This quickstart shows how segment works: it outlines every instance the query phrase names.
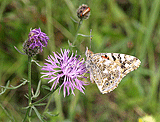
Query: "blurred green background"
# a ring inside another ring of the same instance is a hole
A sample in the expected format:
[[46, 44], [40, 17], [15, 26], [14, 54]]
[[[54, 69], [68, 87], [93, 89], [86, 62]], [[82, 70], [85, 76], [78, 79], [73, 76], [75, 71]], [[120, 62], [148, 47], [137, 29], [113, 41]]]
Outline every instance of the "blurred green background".
[[[62, 90], [58, 95], [58, 91], [51, 96], [51, 103], [48, 108], [52, 114], [60, 114], [54, 117], [47, 115], [45, 119], [48, 121], [70, 121], [83, 122], [87, 121], [94, 122], [98, 121], [105, 122], [122, 122], [141, 121], [143, 117], [148, 115], [153, 117], [157, 122], [160, 121], [160, 41], [160, 0], [79, 0], [31, 0], [1, 0], [0, 3], [0, 78], [1, 80], [0, 85], [6, 85], [7, 80], [11, 80], [11, 85], [15, 86], [21, 83], [20, 80], [23, 78], [27, 78], [27, 57], [18, 53], [14, 48], [15, 45], [20, 50], [22, 50], [22, 44], [27, 39], [30, 28], [39, 28], [49, 36], [50, 40], [47, 47], [43, 52], [35, 57], [35, 61], [37, 59], [42, 66], [45, 61], [45, 58], [54, 51], [60, 51], [60, 48], [68, 48], [68, 41], [73, 42], [76, 32], [78, 24], [73, 21], [71, 17], [77, 21], [76, 11], [80, 5], [87, 4], [91, 9], [91, 13], [88, 20], [84, 20], [79, 32], [79, 33], [89, 35], [91, 28], [93, 37], [92, 42], [92, 51], [96, 53], [101, 52], [114, 52], [127, 54], [135, 56], [140, 59], [142, 63], [137, 70], [128, 74], [114, 91], [110, 93], [102, 95], [95, 84], [91, 84], [85, 87], [85, 95], [75, 90], [75, 96], [71, 95], [64, 98]], [[10, 120], [22, 121], [26, 111], [21, 108], [27, 106], [28, 101], [24, 96], [28, 90], [28, 86], [25, 85], [20, 88], [15, 90], [7, 90], [4, 94], [0, 96], [0, 121], [9, 121], [9, 118], [3, 108], [9, 112], [9, 116], [13, 119]], [[84, 57], [85, 49], [86, 46], [90, 47], [90, 39], [85, 37], [78, 36], [75, 50]], [[32, 66], [32, 88], [35, 89], [40, 78], [40, 68], [33, 63]], [[40, 98], [48, 93], [48, 91], [41, 88], [41, 93]], [[39, 121], [35, 113], [33, 113], [32, 121]], [[50, 86], [53, 84], [47, 84], [47, 80], [42, 80], [42, 83]], [[38, 110], [42, 113], [45, 107], [39, 107]]]

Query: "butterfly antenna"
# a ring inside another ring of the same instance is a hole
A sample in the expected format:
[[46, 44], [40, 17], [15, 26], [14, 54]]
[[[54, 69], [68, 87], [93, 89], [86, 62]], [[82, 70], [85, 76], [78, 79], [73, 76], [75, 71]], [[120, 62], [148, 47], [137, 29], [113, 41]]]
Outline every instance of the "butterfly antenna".
[[90, 29], [90, 49], [91, 51], [91, 46], [92, 34], [91, 36], [92, 29]]

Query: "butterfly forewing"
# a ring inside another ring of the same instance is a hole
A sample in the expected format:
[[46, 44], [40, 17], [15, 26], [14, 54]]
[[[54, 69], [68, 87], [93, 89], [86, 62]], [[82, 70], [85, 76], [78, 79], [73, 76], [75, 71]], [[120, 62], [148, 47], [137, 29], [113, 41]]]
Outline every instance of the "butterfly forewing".
[[113, 91], [118, 85], [124, 76], [130, 72], [137, 69], [141, 63], [140, 60], [133, 56], [123, 54], [115, 53], [99, 53], [93, 54], [87, 47], [86, 52], [86, 66], [90, 73], [90, 79], [92, 83], [96, 83], [99, 89], [103, 94], [106, 93]]

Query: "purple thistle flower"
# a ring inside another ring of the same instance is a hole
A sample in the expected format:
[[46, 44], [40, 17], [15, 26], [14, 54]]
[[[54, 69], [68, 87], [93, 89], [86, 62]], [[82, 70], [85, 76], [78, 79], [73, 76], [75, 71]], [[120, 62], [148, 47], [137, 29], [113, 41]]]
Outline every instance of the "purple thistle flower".
[[84, 90], [85, 89], [83, 85], [89, 85], [87, 84], [86, 84], [82, 81], [77, 78], [84, 78], [86, 79], [88, 77], [84, 77], [83, 74], [87, 72], [87, 70], [84, 63], [84, 59], [80, 60], [77, 60], [81, 57], [79, 55], [77, 58], [77, 54], [76, 52], [75, 56], [73, 52], [70, 57], [69, 54], [70, 50], [66, 50], [65, 48], [64, 53], [61, 48], [61, 54], [59, 53], [55, 54], [57, 53], [53, 52], [54, 56], [54, 57], [51, 55], [47, 57], [49, 58], [45, 60], [49, 63], [44, 63], [45, 65], [41, 70], [45, 71], [47, 72], [42, 72], [40, 73], [44, 75], [40, 77], [42, 78], [43, 77], [48, 77], [43, 79], [47, 79], [51, 80], [47, 83], [53, 82], [53, 84], [50, 90], [52, 90], [54, 86], [54, 90], [59, 82], [60, 83], [61, 83], [59, 91], [59, 93], [63, 85], [64, 98], [66, 95], [66, 89], [67, 91], [69, 96], [70, 92], [70, 88], [73, 95], [75, 95], [73, 91], [76, 87], [80, 92], [84, 93], [83, 89]]
[[23, 45], [23, 50], [27, 55], [32, 56], [33, 56], [43, 51], [43, 48], [41, 47], [46, 47], [49, 39], [47, 35], [46, 37], [46, 34], [42, 32], [41, 31], [40, 27], [39, 29], [35, 29], [31, 30], [28, 36], [28, 40], [25, 41]]

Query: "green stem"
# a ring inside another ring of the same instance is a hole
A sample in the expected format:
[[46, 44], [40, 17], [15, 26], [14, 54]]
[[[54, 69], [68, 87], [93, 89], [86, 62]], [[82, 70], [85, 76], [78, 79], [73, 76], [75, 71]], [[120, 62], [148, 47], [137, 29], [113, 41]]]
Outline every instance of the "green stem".
[[65, 121], [64, 120], [63, 107], [62, 106], [61, 95], [59, 95], [59, 91], [57, 90], [55, 93], [54, 97], [55, 101], [56, 109], [58, 111], [59, 115], [59, 121], [61, 122]]
[[[31, 104], [31, 61], [32, 57], [30, 56], [28, 56], [28, 93], [29, 97], [28, 106], [31, 106], [32, 102]], [[30, 107], [28, 107], [25, 117], [23, 121], [24, 122], [26, 121], [27, 116], [29, 116]]]
[[44, 110], [44, 112], [47, 110], [53, 97], [53, 94], [52, 94], [49, 99], [47, 104]]
[[76, 33], [75, 38], [73, 42], [73, 47], [75, 43], [76, 43], [79, 30], [82, 24], [83, 20], [84, 19], [81, 19], [78, 24], [78, 28]]
[[45, 98], [46, 100], [48, 96], [49, 96], [58, 89], [61, 84], [58, 84], [55, 89], [48, 93], [46, 96], [39, 100], [33, 103], [32, 106], [34, 106], [34, 105], [39, 103], [45, 100]]
[[[28, 93], [29, 97], [28, 106], [32, 105], [31, 104], [31, 58], [33, 57], [29, 56], [28, 57]], [[25, 119], [28, 115], [29, 118], [29, 114], [30, 106], [27, 110], [26, 116]]]
[[30, 106], [31, 104], [31, 56], [28, 56], [28, 82], [29, 80], [28, 85], [28, 91], [29, 97], [29, 101], [28, 105]]
[[81, 93], [77, 90], [75, 90], [75, 92], [76, 96], [72, 96], [71, 99], [71, 101], [69, 111], [69, 117], [71, 121], [73, 121], [76, 113], [75, 110], [76, 112], [76, 106], [78, 102], [80, 95], [79, 93]]
[[29, 112], [31, 108], [29, 107], [27, 110], [26, 115], [25, 113], [25, 117], [23, 121], [24, 122], [25, 122], [27, 117], [29, 114]]

